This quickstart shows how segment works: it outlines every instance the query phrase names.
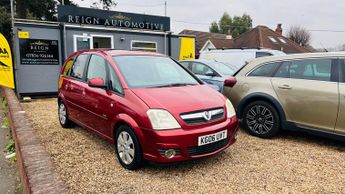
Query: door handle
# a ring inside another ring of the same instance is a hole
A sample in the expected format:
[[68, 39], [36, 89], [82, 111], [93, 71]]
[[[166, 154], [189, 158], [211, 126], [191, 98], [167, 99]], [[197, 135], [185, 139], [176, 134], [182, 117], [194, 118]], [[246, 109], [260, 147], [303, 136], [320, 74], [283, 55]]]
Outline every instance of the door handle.
[[279, 85], [278, 88], [283, 89], [287, 89], [288, 90], [293, 88], [289, 85], [283, 84], [285, 85]]
[[86, 95], [86, 93], [83, 89], [82, 94], [82, 96], [85, 97]]

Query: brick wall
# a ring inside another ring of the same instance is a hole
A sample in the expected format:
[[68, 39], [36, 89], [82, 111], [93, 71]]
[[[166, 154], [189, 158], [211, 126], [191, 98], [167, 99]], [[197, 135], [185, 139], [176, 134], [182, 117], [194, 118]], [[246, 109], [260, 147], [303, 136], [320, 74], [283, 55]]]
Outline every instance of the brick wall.
[[24, 193], [42, 194], [55, 193], [61, 194], [68, 193], [68, 189], [55, 170], [54, 166], [49, 155], [43, 147], [37, 134], [33, 128], [25, 112], [22, 108], [13, 90], [1, 86], [1, 91], [8, 104], [12, 133], [16, 146], [16, 153], [19, 170]]

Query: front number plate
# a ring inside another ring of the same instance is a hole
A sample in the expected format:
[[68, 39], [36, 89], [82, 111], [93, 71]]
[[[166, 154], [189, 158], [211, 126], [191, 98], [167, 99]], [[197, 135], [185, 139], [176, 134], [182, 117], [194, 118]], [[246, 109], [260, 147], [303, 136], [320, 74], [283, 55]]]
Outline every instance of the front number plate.
[[224, 130], [216, 133], [203, 136], [198, 137], [198, 146], [200, 146], [208, 144], [222, 140], [227, 138], [227, 130]]

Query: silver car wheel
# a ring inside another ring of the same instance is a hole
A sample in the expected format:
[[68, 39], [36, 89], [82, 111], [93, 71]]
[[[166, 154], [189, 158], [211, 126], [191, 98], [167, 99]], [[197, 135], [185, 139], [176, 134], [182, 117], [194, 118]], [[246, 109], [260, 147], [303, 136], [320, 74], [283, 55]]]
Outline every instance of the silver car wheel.
[[62, 103], [61, 102], [59, 109], [59, 117], [61, 124], [65, 124], [67, 119], [67, 114], [65, 105]]
[[274, 117], [272, 113], [269, 109], [264, 106], [260, 105], [253, 105], [249, 110], [246, 115], [246, 123], [250, 130], [258, 134], [265, 134], [269, 132], [272, 129], [274, 125]]
[[126, 165], [131, 164], [134, 159], [135, 151], [134, 144], [132, 139], [129, 133], [122, 131], [119, 135], [117, 141], [117, 151], [120, 158], [122, 162], [126, 164]]

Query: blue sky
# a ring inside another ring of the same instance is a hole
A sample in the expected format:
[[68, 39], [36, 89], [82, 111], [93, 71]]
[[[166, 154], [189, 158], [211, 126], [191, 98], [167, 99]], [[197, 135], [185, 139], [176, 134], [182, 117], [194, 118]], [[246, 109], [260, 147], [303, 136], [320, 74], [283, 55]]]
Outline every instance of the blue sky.
[[[291, 25], [300, 25], [311, 31], [312, 37], [312, 46], [317, 48], [324, 47], [333, 47], [341, 44], [345, 44], [345, 23], [343, 19], [345, 15], [345, 1], [339, 0], [247, 0], [187, 0], [183, 1], [175, 0], [167, 0], [167, 14], [171, 19], [171, 28], [174, 33], [178, 33], [184, 29], [189, 29], [207, 31], [210, 23], [219, 19], [225, 11], [232, 15], [241, 15], [245, 13], [249, 14], [253, 20], [253, 26], [260, 25], [265, 25], [275, 30], [277, 23], [282, 23], [284, 32], [288, 30]], [[119, 0], [117, 6], [111, 10], [128, 12], [143, 13], [157, 15], [164, 15], [164, 0]], [[89, 7], [94, 2], [98, 0], [73, 0], [79, 5], [85, 7]]]

